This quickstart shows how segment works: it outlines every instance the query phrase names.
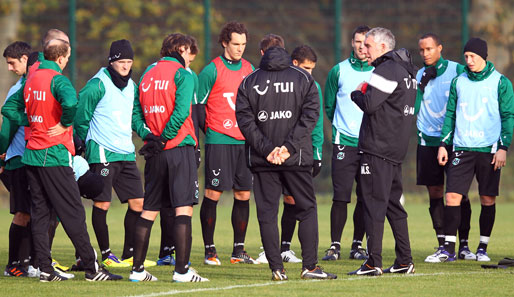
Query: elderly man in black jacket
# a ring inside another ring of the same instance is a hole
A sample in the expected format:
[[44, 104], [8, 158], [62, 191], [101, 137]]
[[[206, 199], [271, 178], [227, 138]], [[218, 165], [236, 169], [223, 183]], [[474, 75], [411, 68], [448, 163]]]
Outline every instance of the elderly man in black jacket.
[[[363, 110], [364, 114], [359, 136], [359, 149], [362, 153], [360, 179], [363, 200], [365, 208], [364, 216], [369, 259], [358, 269], [348, 274], [355, 275], [380, 275], [384, 273], [404, 273], [409, 274], [414, 272], [409, 239], [407, 221], [407, 214], [400, 202], [402, 194], [402, 183], [401, 164], [406, 154], [415, 112], [415, 102], [417, 86], [415, 78], [417, 70], [411, 61], [410, 55], [405, 49], [395, 50], [395, 39], [391, 31], [378, 27], [369, 31], [366, 35], [365, 45], [367, 50], [368, 63], [375, 67], [368, 84], [362, 83], [351, 95], [351, 99]], [[396, 260], [390, 268], [382, 271], [382, 243], [385, 217], [387, 217], [392, 229], [396, 244]]]
[[293, 66], [289, 54], [280, 45], [266, 50], [258, 68], [244, 79], [239, 88], [236, 103], [236, 116], [239, 127], [246, 140], [246, 152], [247, 164], [253, 173], [254, 181], [254, 193], [262, 241], [272, 274], [272, 280], [287, 280], [280, 253], [279, 236], [277, 221], [277, 216], [282, 187], [286, 186], [295, 198], [297, 210], [296, 218], [299, 222], [299, 234], [302, 250], [303, 265], [301, 275], [301, 279], [335, 279], [336, 275], [324, 272], [317, 264], [318, 236], [317, 205], [313, 187], [312, 176], [313, 156], [311, 135], [319, 116], [319, 95], [313, 78], [303, 69]]

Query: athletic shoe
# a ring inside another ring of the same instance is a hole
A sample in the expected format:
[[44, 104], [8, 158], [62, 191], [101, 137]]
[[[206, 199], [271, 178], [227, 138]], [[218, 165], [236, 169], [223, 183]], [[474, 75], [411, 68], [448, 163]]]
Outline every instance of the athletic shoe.
[[58, 261], [52, 258], [52, 262], [51, 265], [55, 268], [53, 269], [57, 269], [61, 271], [65, 272], [69, 270], [69, 267], [61, 265]]
[[281, 254], [283, 262], [296, 263], [301, 263], [302, 261], [302, 260], [295, 256], [295, 252], [291, 250], [288, 250], [281, 253]]
[[[157, 264], [156, 262], [151, 260], [145, 259], [144, 264], [143, 262], [144, 267], [150, 267], [157, 266]], [[122, 260], [121, 262], [126, 263], [128, 263], [128, 265], [123, 267], [131, 267], [133, 264], [133, 257], [130, 257], [130, 258]]]
[[6, 267], [4, 271], [4, 276], [21, 277], [28, 277], [29, 275], [27, 271], [21, 266], [17, 265], [11, 265]]
[[246, 251], [242, 251], [237, 254], [238, 255], [232, 254], [231, 257], [230, 262], [233, 264], [241, 263], [242, 264], [259, 264], [259, 262], [258, 262], [249, 256]]
[[383, 273], [394, 273], [409, 274], [413, 274], [415, 271], [414, 265], [413, 263], [405, 264], [396, 264], [395, 262], [395, 264], [388, 268], [384, 270], [383, 269]]
[[267, 259], [264, 251], [260, 253], [259, 252], [259, 257], [255, 260], [258, 262], [262, 264], [265, 263], [269, 263]]
[[336, 279], [337, 275], [331, 273], [325, 272], [323, 270], [321, 266], [316, 266], [314, 269], [310, 270], [306, 269], [308, 268], [303, 268], [301, 274], [301, 279], [317, 279], [321, 280]]
[[144, 270], [141, 272], [131, 271], [129, 278], [129, 281], [133, 282], [152, 281], [157, 281], [158, 279], [145, 270]]
[[478, 249], [477, 250], [476, 257], [476, 261], [487, 262], [492, 260], [488, 257], [488, 256], [487, 252], [484, 249], [480, 248]]
[[215, 249], [209, 249], [207, 250], [206, 251], [204, 260], [204, 264], [209, 265], [214, 265], [218, 266], [221, 265], [221, 262], [217, 254]]
[[42, 272], [40, 274], [40, 282], [51, 282], [60, 281], [64, 281], [68, 280], [67, 278], [60, 276], [54, 271], [50, 273]]
[[458, 254], [458, 258], [462, 260], [476, 260], [477, 258], [477, 256], [473, 253], [470, 251], [468, 246], [464, 246], [466, 247], [460, 248]]
[[[455, 253], [450, 254], [450, 253], [443, 248], [439, 248], [437, 253], [431, 256], [435, 256], [434, 258], [430, 259], [432, 261], [429, 263], [434, 263], [451, 262], [456, 261], [457, 258]], [[425, 258], [425, 262], [427, 262], [428, 256], [426, 260]]]
[[71, 271], [84, 271], [84, 267], [81, 259], [80, 258], [76, 260], [76, 264], [73, 264], [70, 270]]
[[156, 261], [157, 265], [158, 266], [171, 265], [175, 265], [175, 260], [173, 256], [169, 255], [166, 256], [161, 258], [160, 258]]
[[181, 274], [175, 271], [174, 270], [173, 277], [173, 281], [176, 282], [207, 282], [210, 280], [208, 279], [200, 276], [194, 269], [190, 268], [189, 268], [187, 272], [185, 274]]
[[285, 269], [279, 270], [277, 269], [272, 271], [272, 281], [284, 281], [288, 280], [288, 278], [285, 272]]
[[440, 256], [441, 256], [441, 252], [444, 251], [444, 247], [443, 246], [439, 246], [441, 247], [438, 247], [435, 253], [428, 256], [426, 258], [424, 261], [424, 262], [431, 263], [438, 263], [443, 262], [445, 261], [441, 261]]
[[35, 278], [33, 277], [38, 277], [40, 276], [40, 272], [39, 268], [37, 269], [35, 268], [31, 265], [29, 265], [27, 270], [28, 274], [28, 277]]
[[97, 281], [112, 281], [121, 280], [123, 277], [120, 275], [113, 274], [109, 272], [106, 268], [102, 267], [100, 267], [96, 273], [92, 274], [86, 273], [85, 276], [86, 281], [96, 282]]
[[340, 257], [340, 250], [336, 248], [333, 246], [330, 247], [330, 248], [326, 250], [326, 253], [322, 260], [327, 261], [338, 260]]
[[122, 261], [111, 252], [106, 259], [102, 261], [102, 264], [107, 267], [128, 267], [132, 265], [130, 264]]
[[54, 269], [55, 273], [61, 277], [63, 277], [67, 279], [71, 279], [75, 277], [75, 275], [71, 273], [67, 273], [60, 270], [54, 267]]
[[349, 259], [366, 260], [368, 259], [368, 255], [367, 254], [366, 249], [362, 248], [363, 247], [359, 245], [357, 248], [358, 249], [351, 249], [349, 256]]
[[357, 275], [362, 276], [360, 275], [371, 276], [379, 276], [383, 274], [382, 268], [378, 267], [374, 267], [364, 263], [360, 268], [354, 271], [348, 273], [348, 275]]

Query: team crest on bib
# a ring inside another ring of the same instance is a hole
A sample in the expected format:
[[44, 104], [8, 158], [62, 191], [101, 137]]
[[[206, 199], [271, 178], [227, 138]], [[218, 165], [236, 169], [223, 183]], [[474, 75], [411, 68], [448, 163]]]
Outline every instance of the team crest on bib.
[[452, 162], [453, 165], [456, 166], [459, 164], [460, 160], [459, 158], [455, 158]]
[[212, 186], [216, 187], [219, 186], [219, 179], [215, 178], [211, 181]]
[[105, 168], [101, 170], [100, 174], [105, 177], [109, 175], [109, 169]]
[[339, 160], [343, 160], [345, 156], [345, 153], [343, 152], [339, 152], [337, 155], [337, 159]]

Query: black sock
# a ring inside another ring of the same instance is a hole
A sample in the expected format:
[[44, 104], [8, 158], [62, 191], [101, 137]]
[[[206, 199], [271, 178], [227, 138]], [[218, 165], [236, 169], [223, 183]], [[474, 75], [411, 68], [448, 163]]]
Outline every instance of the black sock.
[[133, 210], [128, 206], [124, 221], [125, 234], [124, 241], [123, 251], [122, 255], [122, 259], [127, 259], [133, 257], [134, 236], [137, 219], [140, 217], [141, 213]]
[[187, 272], [191, 249], [192, 237], [191, 216], [180, 215], [175, 217], [174, 231], [175, 235], [174, 237], [176, 241], [175, 243], [176, 249], [176, 260], [175, 271], [178, 273], [183, 274]]
[[464, 239], [466, 247], [468, 242], [470, 227], [471, 216], [472, 212], [471, 207], [470, 200], [465, 197], [463, 197], [463, 199], [461, 203], [461, 221], [459, 226], [458, 231], [460, 246], [462, 246]]
[[361, 203], [358, 199], [353, 214], [354, 232], [352, 245], [352, 249], [357, 249], [359, 245], [362, 245], [362, 241], [364, 237], [365, 232], [364, 217], [364, 210], [362, 202]]
[[101, 252], [102, 260], [103, 261], [108, 257], [110, 253], [110, 249], [108, 228], [106, 220], [107, 211], [97, 207], [93, 206], [92, 211], [92, 224], [98, 243]]
[[234, 235], [234, 241], [233, 254], [235, 255], [243, 251], [244, 251], [244, 243], [248, 224], [249, 216], [249, 200], [244, 201], [242, 200], [238, 200], [234, 198], [234, 201], [231, 218]]
[[31, 234], [30, 225], [25, 226], [27, 227], [22, 227], [22, 231], [20, 237], [19, 249], [18, 256], [20, 263], [21, 267], [27, 268], [30, 263], [31, 243], [32, 245]]
[[17, 264], [20, 259], [19, 258], [19, 253], [20, 243], [22, 236], [23, 230], [25, 227], [11, 223], [11, 225], [9, 231], [9, 249], [8, 262], [7, 266], [9, 266]]
[[296, 224], [296, 209], [295, 205], [284, 203], [283, 213], [281, 219], [281, 252], [290, 250], [291, 241], [293, 236]]
[[433, 227], [435, 231], [439, 246], [444, 245], [445, 238], [444, 237], [444, 230], [443, 226], [444, 218], [444, 200], [441, 196], [441, 198], [429, 198], [430, 204], [429, 211], [432, 221]]
[[209, 246], [214, 244], [213, 238], [215, 229], [216, 221], [216, 210], [218, 202], [204, 196], [200, 211], [200, 218], [202, 229], [202, 234], [205, 246]]
[[173, 230], [175, 215], [175, 210], [172, 208], [162, 208], [160, 214], [161, 237], [161, 241], [159, 253], [159, 258], [162, 258], [171, 255], [174, 248], [173, 234]]
[[444, 223], [445, 237], [446, 235], [445, 242], [445, 250], [451, 254], [455, 252], [455, 247], [457, 230], [460, 223], [461, 211], [461, 206], [446, 206], [445, 209]]
[[133, 254], [134, 252], [133, 265], [132, 270], [137, 271], [135, 272], [140, 272], [144, 270], [144, 260], [145, 260], [149, 244], [149, 240], [153, 223], [153, 221], [140, 217], [137, 220], [135, 229], [134, 240], [134, 249]]
[[340, 242], [342, 233], [346, 222], [347, 216], [347, 202], [333, 201], [330, 217], [331, 219], [331, 226], [330, 224], [332, 246], [333, 246], [340, 250]]
[[480, 242], [478, 248], [483, 248], [481, 249], [487, 250], [487, 246], [489, 241], [490, 234], [491, 235], [495, 219], [495, 215], [496, 209], [495, 204], [489, 206], [481, 205], [481, 211], [479, 220], [480, 230]]

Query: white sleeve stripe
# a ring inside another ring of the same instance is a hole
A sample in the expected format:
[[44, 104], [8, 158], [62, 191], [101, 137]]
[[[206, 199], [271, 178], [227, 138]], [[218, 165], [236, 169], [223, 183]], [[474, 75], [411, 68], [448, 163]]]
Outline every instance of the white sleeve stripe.
[[369, 81], [369, 85], [387, 94], [391, 94], [396, 88], [398, 84], [398, 82], [389, 80], [380, 75], [376, 74], [377, 73], [372, 73]]

